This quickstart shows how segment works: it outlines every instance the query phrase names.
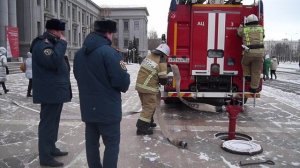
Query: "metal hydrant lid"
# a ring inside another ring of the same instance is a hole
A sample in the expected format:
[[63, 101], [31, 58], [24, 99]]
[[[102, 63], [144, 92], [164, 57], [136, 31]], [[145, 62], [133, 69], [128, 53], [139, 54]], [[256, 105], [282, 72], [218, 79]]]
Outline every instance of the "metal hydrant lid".
[[263, 150], [261, 146], [261, 145], [258, 144], [251, 141], [239, 140], [229, 140], [224, 142], [223, 141], [222, 148], [226, 151], [227, 151], [231, 153], [247, 155], [253, 155], [261, 153]]

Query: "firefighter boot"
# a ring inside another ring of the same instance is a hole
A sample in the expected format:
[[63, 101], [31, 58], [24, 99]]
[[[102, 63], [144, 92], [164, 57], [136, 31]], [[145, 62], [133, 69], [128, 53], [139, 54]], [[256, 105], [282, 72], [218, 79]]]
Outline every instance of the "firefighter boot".
[[153, 117], [151, 118], [150, 127], [153, 128], [157, 126], [157, 125], [158, 124], [154, 123], [154, 121]]
[[138, 120], [136, 124], [137, 130], [136, 134], [137, 132], [137, 135], [152, 135], [153, 133], [153, 131], [150, 127], [150, 123], [148, 123], [139, 119]]

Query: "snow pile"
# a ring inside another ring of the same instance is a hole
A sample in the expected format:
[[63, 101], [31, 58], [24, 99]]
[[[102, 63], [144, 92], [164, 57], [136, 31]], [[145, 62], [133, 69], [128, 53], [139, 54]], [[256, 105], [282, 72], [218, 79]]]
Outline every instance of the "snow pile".
[[141, 158], [145, 158], [152, 162], [160, 158], [160, 156], [155, 153], [149, 152], [145, 152], [147, 153], [143, 153], [139, 156], [140, 160]]

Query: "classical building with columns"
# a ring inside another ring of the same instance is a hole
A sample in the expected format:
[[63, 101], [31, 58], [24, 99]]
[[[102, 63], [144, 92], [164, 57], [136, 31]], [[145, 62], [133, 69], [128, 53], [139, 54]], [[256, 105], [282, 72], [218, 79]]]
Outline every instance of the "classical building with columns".
[[128, 48], [130, 51], [130, 43], [135, 39], [139, 54], [140, 57], [144, 57], [147, 55], [148, 51], [147, 27], [148, 21], [147, 16], [148, 18], [149, 14], [148, 11], [146, 7], [110, 7], [103, 10], [107, 10], [104, 14], [111, 19], [116, 21], [117, 23], [117, 33], [115, 34], [113, 42], [115, 46], [116, 46], [122, 51], [128, 53]]
[[81, 47], [84, 39], [88, 33], [92, 30], [94, 21], [99, 17], [100, 7], [94, 3], [90, 0], [18, 0], [17, 6], [18, 12], [18, 24], [20, 40], [20, 50], [23, 55], [27, 52], [29, 47], [32, 40], [39, 35], [43, 34], [45, 29], [45, 25], [46, 21], [52, 18], [60, 19], [66, 22], [66, 26], [65, 35], [68, 42], [68, 50], [66, 54], [72, 59], [74, 57], [74, 53]]
[[[66, 55], [68, 55], [70, 59], [73, 59], [75, 53], [82, 45], [85, 38], [92, 30], [94, 21], [100, 18], [104, 10], [105, 9], [101, 8], [91, 0], [0, 0], [0, 46], [6, 47], [6, 26], [17, 27], [19, 31], [19, 43], [20, 57], [26, 57], [26, 54], [29, 50], [32, 40], [36, 37], [43, 34], [45, 30], [45, 24], [48, 19], [55, 18], [63, 20], [66, 24], [65, 36], [68, 42], [68, 49]], [[136, 39], [139, 55], [143, 57], [146, 56], [148, 48], [147, 33], [147, 16], [149, 15], [146, 7], [122, 7], [120, 8], [110, 8], [108, 17], [105, 17], [117, 21], [118, 27], [118, 31], [114, 37], [113, 44], [114, 42], [116, 48], [118, 48], [125, 53], [128, 51], [129, 44], [134, 38]]]
[[17, 10], [16, 6], [17, 0], [0, 0], [0, 46], [5, 46], [6, 48], [6, 26], [18, 27], [17, 26]]

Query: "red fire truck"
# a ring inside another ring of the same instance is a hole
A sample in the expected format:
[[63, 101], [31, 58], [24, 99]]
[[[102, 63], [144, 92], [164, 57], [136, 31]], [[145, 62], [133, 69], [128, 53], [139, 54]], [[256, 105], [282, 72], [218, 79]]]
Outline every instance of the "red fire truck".
[[[245, 18], [252, 13], [258, 16], [260, 24], [263, 25], [263, 9], [262, 0], [254, 1], [252, 5], [245, 5], [236, 0], [231, 0], [224, 2], [221, 0], [210, 0], [204, 3], [197, 0], [174, 0], [171, 4], [168, 20], [167, 43], [170, 47], [171, 53], [168, 59], [168, 64], [176, 64], [179, 68], [181, 77], [180, 96], [185, 99], [196, 100], [214, 99], [223, 100], [229, 99], [233, 96], [242, 100], [244, 96], [244, 102], [249, 98], [260, 97], [259, 93], [255, 94], [249, 93], [250, 85], [250, 81], [243, 82], [243, 75], [241, 63], [242, 54], [243, 50], [242, 45], [242, 39], [237, 36], [237, 28], [245, 22]], [[167, 104], [171, 102], [178, 96], [175, 89], [174, 78], [170, 77], [168, 85], [165, 86], [161, 96]], [[259, 90], [261, 92], [262, 84], [261, 80]]]

